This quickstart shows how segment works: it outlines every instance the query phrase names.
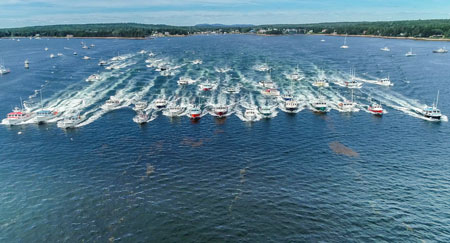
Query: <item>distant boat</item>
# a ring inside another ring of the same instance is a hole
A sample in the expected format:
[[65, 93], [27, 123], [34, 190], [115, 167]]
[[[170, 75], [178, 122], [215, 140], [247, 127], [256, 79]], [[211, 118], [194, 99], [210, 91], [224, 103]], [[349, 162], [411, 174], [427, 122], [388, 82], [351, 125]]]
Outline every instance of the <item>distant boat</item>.
[[299, 108], [299, 103], [297, 101], [293, 100], [290, 100], [285, 102], [285, 110], [286, 108], [287, 112], [292, 113], [296, 112]]
[[201, 91], [208, 91], [212, 90], [213, 87], [210, 83], [206, 82], [207, 83], [200, 84], [199, 88], [200, 88]]
[[315, 81], [312, 84], [313, 86], [318, 87], [329, 87], [329, 82], [327, 80], [323, 79], [319, 79]]
[[21, 108], [17, 107], [14, 108], [13, 111], [7, 114], [7, 118], [3, 119], [2, 123], [8, 125], [17, 125], [30, 119], [33, 117], [31, 113], [24, 110], [23, 107], [22, 98], [21, 101]]
[[319, 100], [311, 103], [311, 105], [312, 107], [315, 112], [324, 113], [328, 112], [328, 106], [326, 101], [322, 99]]
[[387, 46], [385, 47], [384, 47], [380, 49], [381, 51], [390, 52], [390, 50]]
[[353, 89], [352, 91], [351, 100], [345, 100], [345, 101], [338, 104], [339, 110], [342, 112], [357, 112], [360, 110], [355, 106], [357, 105], [354, 101], [353, 93]]
[[220, 117], [224, 117], [228, 112], [228, 107], [223, 105], [217, 105], [213, 107], [213, 111], [216, 116]]
[[325, 39], [321, 39], [321, 42], [325, 42]]
[[63, 54], [61, 53], [57, 53], [57, 56], [63, 56]]
[[193, 59], [192, 64], [196, 65], [201, 64], [202, 64], [202, 60], [198, 59], [194, 60]]
[[0, 64], [0, 75], [2, 75], [10, 73], [10, 69], [6, 68], [4, 65]]
[[73, 56], [74, 54], [76, 57], [77, 53], [78, 52], [73, 52]]
[[93, 44], [91, 44], [90, 47], [92, 47], [92, 48], [96, 46]]
[[345, 81], [345, 85], [346, 87], [352, 89], [357, 88], [359, 88], [357, 89], [362, 88], [362, 83], [355, 80], [355, 72], [353, 69], [351, 72], [351, 80], [347, 81]]
[[270, 89], [266, 89], [262, 91], [261, 90], [261, 94], [269, 96], [280, 96], [280, 91], [275, 88], [268, 88]]
[[107, 65], [107, 62], [103, 60], [100, 60], [98, 64], [99, 66], [103, 66]]
[[404, 55], [407, 57], [416, 56], [415, 52], [414, 54], [411, 47], [410, 49], [411, 50]]
[[27, 58], [24, 63], [24, 65], [25, 69], [29, 69], [29, 62]]
[[145, 110], [147, 108], [148, 104], [146, 101], [139, 101], [135, 103], [135, 105], [134, 110], [138, 110], [137, 111], [141, 110]]
[[368, 111], [372, 113], [373, 114], [382, 116], [384, 112], [382, 105], [377, 103], [373, 103], [368, 107]]
[[141, 111], [139, 111], [137, 115], [133, 118], [134, 119], [132, 120], [138, 124], [144, 124], [148, 122], [149, 118], [149, 116], [145, 113]]
[[47, 51], [50, 49], [47, 47], [45, 47], [44, 50]]
[[244, 117], [250, 121], [252, 121], [256, 119], [257, 117], [257, 111], [253, 108], [248, 108], [250, 109], [246, 109], [246, 111], [244, 113]]
[[265, 118], [270, 118], [272, 115], [272, 108], [268, 106], [263, 106], [259, 108], [259, 113]]
[[42, 101], [42, 89], [40, 92], [41, 104], [41, 108], [36, 112], [36, 116], [35, 119], [38, 124], [44, 123], [51, 119], [56, 117], [57, 113], [58, 112], [53, 112], [49, 110], [45, 109], [44, 109]]
[[113, 96], [111, 96], [109, 97], [111, 98], [106, 101], [104, 107], [103, 105], [103, 109], [108, 110], [110, 110], [116, 108], [120, 106], [121, 101]]
[[54, 54], [50, 54], [50, 58], [55, 58], [55, 55]]
[[58, 122], [57, 125], [59, 127], [65, 129], [71, 128], [75, 128], [81, 121], [81, 118], [78, 112], [74, 114], [69, 114], [65, 116], [64, 116], [63, 120]]
[[86, 45], [84, 45], [83, 44], [82, 49], [88, 49], [90, 48]]
[[440, 54], [444, 53], [448, 53], [448, 51], [449, 50], [445, 49], [445, 47], [441, 48], [440, 48], [436, 50], [433, 50], [433, 53], [442, 53]]
[[350, 47], [346, 44], [347, 40], [347, 36], [345, 36], [344, 43], [340, 48], [343, 49], [347, 49]]
[[167, 116], [171, 117], [175, 117], [179, 116], [184, 112], [185, 108], [180, 106], [181, 105], [173, 105], [167, 108]]
[[101, 80], [101, 79], [100, 75], [96, 74], [93, 74], [89, 76], [85, 81], [88, 82], [93, 82]]
[[88, 56], [85, 56], [81, 59], [85, 60], [89, 60], [92, 59]]
[[161, 109], [166, 107], [168, 102], [164, 99], [156, 99], [154, 102], [154, 104], [157, 109]]
[[440, 110], [437, 108], [439, 96], [439, 92], [438, 90], [436, 101], [432, 106], [428, 106], [423, 109], [420, 113], [421, 114], [425, 117], [434, 120], [441, 120], [442, 115]]
[[193, 107], [190, 111], [190, 115], [188, 116], [192, 119], [196, 120], [201, 118], [201, 109], [198, 107], [197, 106]]
[[389, 76], [385, 78], [382, 78], [376, 81], [375, 84], [381, 85], [384, 86], [392, 86], [394, 85], [391, 81]]

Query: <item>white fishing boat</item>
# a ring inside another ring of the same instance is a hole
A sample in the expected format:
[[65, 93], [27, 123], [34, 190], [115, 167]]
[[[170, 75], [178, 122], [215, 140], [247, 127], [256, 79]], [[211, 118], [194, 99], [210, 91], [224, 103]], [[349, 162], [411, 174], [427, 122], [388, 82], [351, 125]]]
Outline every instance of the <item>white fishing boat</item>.
[[354, 102], [353, 89], [352, 92], [351, 100], [345, 100], [345, 101], [338, 104], [338, 108], [340, 112], [359, 112], [357, 111], [361, 110], [356, 107], [358, 105]]
[[201, 117], [201, 113], [202, 113], [201, 109], [197, 106], [194, 106], [190, 111], [189, 117], [194, 120], [202, 118]]
[[109, 110], [119, 107], [121, 103], [121, 101], [113, 96], [111, 96], [109, 97], [111, 98], [106, 101], [104, 107], [103, 105], [103, 109]]
[[204, 83], [203, 83], [199, 85], [199, 89], [202, 91], [211, 91], [213, 89], [213, 85], [207, 82], [206, 82]]
[[301, 79], [301, 76], [299, 72], [298, 66], [297, 66], [294, 72], [288, 76], [288, 78], [294, 81], [297, 81]]
[[261, 91], [261, 94], [268, 96], [280, 96], [280, 91], [276, 89], [272, 88], [273, 89], [266, 89]]
[[448, 53], [448, 50], [444, 47], [440, 48], [436, 50], [433, 50], [433, 53], [438, 53], [443, 54], [444, 53]]
[[134, 106], [134, 110], [138, 110], [137, 111], [141, 110], [145, 110], [147, 108], [148, 104], [146, 101], [139, 101], [135, 103]]
[[2, 75], [10, 73], [10, 69], [6, 68], [4, 65], [0, 64], [0, 75]]
[[85, 56], [81, 59], [85, 60], [89, 60], [92, 59], [88, 56]]
[[194, 60], [192, 62], [193, 65], [198, 65], [203, 63], [202, 60], [198, 59]]
[[294, 100], [289, 100], [291, 101], [286, 101], [284, 105], [285, 110], [290, 113], [295, 113], [299, 108], [299, 104], [298, 102]]
[[50, 58], [52, 58], [52, 59], [56, 57], [54, 54], [50, 54]]
[[290, 93], [285, 93], [287, 94], [284, 94], [280, 97], [284, 100], [282, 101], [289, 101], [293, 100], [293, 95]]
[[265, 72], [269, 71], [270, 69], [270, 67], [265, 63], [263, 64], [259, 64], [254, 66], [254, 68], [256, 71]]
[[250, 109], [246, 109], [245, 113], [244, 111], [244, 116], [247, 120], [252, 121], [254, 121], [257, 117], [257, 113], [256, 109], [252, 108], [248, 108]]
[[100, 60], [98, 64], [98, 66], [103, 66], [107, 65], [107, 61], [103, 60]]
[[154, 102], [154, 104], [157, 109], [161, 109], [166, 107], [168, 103], [165, 99], [159, 98], [161, 99], [156, 99]]
[[2, 124], [9, 125], [19, 125], [19, 124], [28, 120], [32, 118], [32, 113], [30, 113], [18, 107], [15, 107], [12, 112], [8, 113], [6, 118], [2, 120]]
[[45, 47], [44, 50], [47, 51], [50, 49], [47, 47]]
[[441, 112], [437, 107], [439, 99], [439, 92], [438, 90], [436, 101], [432, 106], [428, 106], [423, 109], [420, 113], [420, 114], [429, 119], [434, 120], [441, 120], [442, 116]]
[[325, 42], [325, 39], [321, 39], [321, 42]]
[[90, 48], [86, 45], [84, 45], [83, 44], [82, 49], [88, 49]]
[[349, 47], [347, 44], [347, 37], [346, 35], [344, 39], [344, 44], [339, 48], [343, 49], [348, 49]]
[[142, 50], [137, 53], [141, 54], [145, 54], [148, 53], [144, 50]]
[[411, 47], [410, 49], [411, 50], [404, 55], [407, 57], [416, 56], [415, 52], [414, 54]]
[[168, 107], [166, 113], [167, 116], [171, 117], [175, 117], [179, 116], [184, 112], [185, 108], [178, 105], [175, 105]]
[[345, 86], [346, 87], [351, 89], [355, 89], [355, 88], [357, 89], [362, 88], [363, 84], [364, 83], [356, 81], [355, 75], [355, 71], [353, 69], [351, 72], [351, 79], [344, 82]]
[[61, 53], [57, 53], [57, 56], [63, 56], [63, 54]]
[[42, 89], [40, 92], [41, 104], [41, 108], [37, 111], [35, 113], [35, 122], [39, 124], [47, 122], [52, 119], [56, 117], [57, 113], [47, 109], [44, 109], [42, 99]]
[[73, 55], [76, 56], [78, 55], [77, 52], [73, 52]]
[[379, 79], [380, 80], [375, 81], [375, 84], [385, 86], [391, 86], [395, 85], [391, 82], [389, 75], [388, 77]]
[[149, 117], [146, 113], [139, 111], [141, 112], [138, 112], [136, 116], [132, 120], [138, 124], [144, 124], [148, 122], [149, 118]]
[[377, 103], [373, 103], [368, 107], [368, 111], [373, 114], [376, 115], [383, 115], [384, 111], [382, 105]]
[[213, 107], [213, 111], [216, 116], [221, 117], [225, 117], [228, 112], [228, 107], [224, 105], [216, 105]]
[[315, 80], [312, 84], [313, 86], [318, 87], [329, 87], [329, 82], [327, 80], [323, 79], [317, 79], [319, 80]]
[[314, 112], [325, 113], [329, 111], [327, 102], [325, 100], [321, 99], [311, 103], [311, 107], [312, 107]]
[[381, 51], [390, 52], [390, 51], [389, 47], [385, 46], [386, 47], [380, 48]]
[[91, 82], [100, 81], [101, 80], [101, 76], [98, 74], [94, 74], [90, 75], [85, 81], [87, 82]]
[[[24, 63], [24, 67], [25, 69], [29, 69], [29, 62], [27, 58]], [[1, 71], [0, 70], [0, 72], [1, 72]]]
[[91, 48], [95, 47], [95, 44], [91, 44], [90, 46]]
[[259, 112], [263, 117], [264, 118], [268, 118], [272, 117], [273, 112], [271, 107], [267, 106], [262, 106], [259, 108]]
[[275, 83], [271, 81], [263, 81], [265, 80], [261, 81], [258, 84], [259, 86], [263, 88], [272, 89], [276, 87]]
[[69, 114], [64, 116], [63, 120], [57, 122], [57, 126], [64, 129], [74, 128], [79, 124], [81, 123], [81, 118], [78, 112], [74, 114]]
[[178, 81], [177, 80], [178, 85], [180, 85], [181, 86], [190, 84], [192, 81], [192, 79], [185, 77], [180, 77]]
[[225, 93], [230, 94], [238, 94], [240, 91], [240, 89], [235, 87], [227, 87], [224, 91]]

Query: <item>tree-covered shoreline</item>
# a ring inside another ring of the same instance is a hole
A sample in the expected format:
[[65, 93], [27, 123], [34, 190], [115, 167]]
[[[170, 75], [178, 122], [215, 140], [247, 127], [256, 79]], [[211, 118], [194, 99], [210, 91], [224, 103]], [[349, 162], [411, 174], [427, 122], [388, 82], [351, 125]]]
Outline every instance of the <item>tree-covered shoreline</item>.
[[329, 23], [307, 24], [288, 24], [266, 25], [253, 26], [251, 25], [234, 26], [218, 25], [178, 26], [125, 23], [99, 24], [82, 24], [60, 25], [36, 26], [17, 28], [8, 28], [0, 29], [0, 37], [32, 37], [36, 36], [45, 37], [101, 37], [105, 38], [109, 37], [122, 38], [145, 38], [153, 36], [171, 36], [176, 35], [183, 36], [188, 35], [210, 33], [214, 34], [235, 33], [248, 33], [274, 35], [289, 34], [325, 34], [370, 36], [391, 37], [436, 38], [450, 38], [450, 19], [441, 19], [439, 20], [418, 20], [396, 21], [362, 22], [345, 22]]

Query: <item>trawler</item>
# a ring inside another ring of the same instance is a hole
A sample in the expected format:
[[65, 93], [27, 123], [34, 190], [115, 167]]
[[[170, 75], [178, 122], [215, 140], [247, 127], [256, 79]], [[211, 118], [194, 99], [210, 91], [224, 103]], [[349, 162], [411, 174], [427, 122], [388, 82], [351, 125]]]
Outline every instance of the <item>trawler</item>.
[[338, 104], [339, 111], [344, 112], [357, 112], [360, 110], [355, 106], [357, 105], [354, 101], [353, 91], [352, 89], [352, 94], [350, 102], [349, 100], [345, 100], [345, 101]]
[[287, 112], [291, 113], [295, 113], [299, 108], [299, 104], [298, 102], [294, 100], [290, 100], [290, 101], [285, 102], [285, 105], [284, 106]]
[[201, 117], [201, 109], [199, 107], [195, 106], [196, 107], [193, 107], [190, 111], [189, 117], [192, 119], [200, 119]]
[[390, 52], [390, 49], [386, 46], [380, 49], [381, 51]]
[[388, 77], [379, 79], [380, 80], [375, 81], [375, 85], [376, 84], [384, 86], [391, 86], [395, 85], [391, 82], [389, 75]]
[[168, 107], [166, 115], [170, 117], [175, 117], [180, 115], [184, 112], [185, 108], [178, 105], [174, 105], [169, 107]]
[[217, 105], [213, 107], [213, 111], [216, 116], [220, 117], [224, 117], [228, 112], [228, 107], [223, 105]]
[[263, 117], [264, 118], [269, 118], [271, 117], [273, 112], [272, 113], [272, 108], [268, 106], [262, 106], [259, 108], [259, 112]]
[[257, 117], [257, 111], [253, 108], [248, 108], [250, 109], [246, 109], [246, 111], [244, 113], [244, 117], [250, 121], [252, 121], [256, 119]]
[[149, 119], [148, 115], [143, 112], [140, 111], [133, 119], [133, 121], [137, 123], [138, 124], [143, 124], [147, 123]]
[[102, 107], [107, 110], [108, 110], [116, 108], [119, 106], [120, 106], [121, 101], [120, 100], [115, 98], [114, 96], [110, 96], [110, 97], [111, 98], [106, 101], [104, 106]]
[[423, 109], [420, 113], [422, 115], [427, 118], [434, 120], [441, 120], [442, 115], [440, 110], [437, 108], [439, 97], [439, 90], [438, 92], [436, 100], [436, 101], [432, 106], [428, 106]]
[[146, 101], [139, 101], [135, 103], [134, 106], [134, 110], [145, 110], [147, 108], [148, 104]]
[[17, 125], [28, 120], [32, 118], [32, 113], [27, 112], [24, 110], [18, 107], [15, 107], [12, 112], [8, 113], [6, 118], [4, 119], [3, 119], [2, 123], [8, 125]]
[[154, 102], [154, 104], [157, 109], [161, 109], [166, 107], [168, 102], [164, 99], [156, 99]]
[[57, 124], [58, 127], [65, 129], [71, 128], [75, 128], [80, 122], [81, 124], [81, 118], [78, 112], [75, 114], [71, 114], [64, 116], [63, 120], [59, 121]]
[[372, 114], [379, 115], [383, 115], [384, 111], [382, 105], [377, 103], [373, 103], [368, 107], [368, 111], [372, 113]]
[[440, 48], [436, 50], [433, 50], [433, 53], [442, 53], [440, 54], [444, 53], [448, 53], [448, 50], [444, 47]]
[[324, 79], [320, 79], [315, 81], [312, 83], [313, 86], [318, 87], [329, 87], [329, 82], [326, 80]]
[[311, 104], [311, 105], [315, 112], [324, 113], [328, 112], [328, 106], [326, 101], [322, 99], [319, 100], [312, 103]]

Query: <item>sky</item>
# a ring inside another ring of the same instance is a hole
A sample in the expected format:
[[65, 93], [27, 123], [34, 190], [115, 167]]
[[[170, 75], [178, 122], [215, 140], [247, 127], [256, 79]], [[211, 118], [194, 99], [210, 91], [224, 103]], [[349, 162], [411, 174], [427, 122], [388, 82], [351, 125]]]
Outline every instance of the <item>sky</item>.
[[358, 21], [406, 20], [415, 19], [450, 19], [450, 0], [0, 0], [0, 28], [58, 24], [107, 23], [117, 23], [130, 22], [150, 24], [164, 24], [182, 26], [201, 24], [207, 23], [212, 24], [295, 24], [329, 22]]

